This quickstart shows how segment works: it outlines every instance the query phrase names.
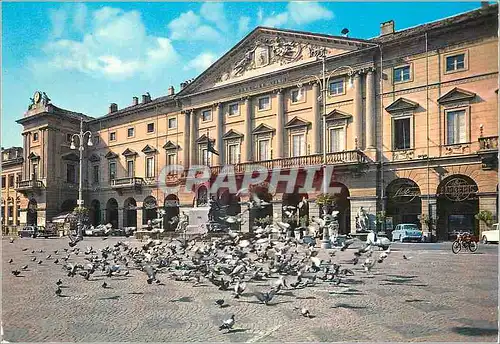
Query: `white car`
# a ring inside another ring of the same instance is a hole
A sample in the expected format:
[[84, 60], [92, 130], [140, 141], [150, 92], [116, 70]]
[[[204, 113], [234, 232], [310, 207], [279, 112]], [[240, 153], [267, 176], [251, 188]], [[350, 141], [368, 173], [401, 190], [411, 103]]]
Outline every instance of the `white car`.
[[492, 229], [487, 231], [483, 231], [482, 234], [482, 240], [481, 238], [482, 243], [486, 244], [492, 242], [499, 242], [499, 224], [497, 223], [495, 224], [493, 224]]

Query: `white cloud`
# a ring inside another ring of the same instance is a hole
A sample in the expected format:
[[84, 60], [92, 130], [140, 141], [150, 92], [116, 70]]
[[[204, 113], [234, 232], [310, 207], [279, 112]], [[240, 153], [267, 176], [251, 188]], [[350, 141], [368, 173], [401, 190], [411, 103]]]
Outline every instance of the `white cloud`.
[[200, 9], [200, 15], [206, 20], [211, 22], [215, 24], [220, 31], [226, 32], [229, 28], [228, 21], [226, 18], [224, 11], [224, 7], [223, 3], [209, 2], [204, 2]]
[[182, 13], [178, 18], [174, 19], [168, 24], [168, 28], [172, 31], [171, 34], [171, 39], [176, 40], [180, 39], [184, 39], [190, 35], [198, 27], [200, 23], [200, 17], [192, 11], [187, 11], [189, 12]]
[[[272, 27], [292, 27], [307, 24], [315, 21], [331, 19], [333, 18], [333, 13], [322, 5], [316, 2], [289, 2], [286, 11], [275, 15], [274, 12], [268, 17], [262, 19], [262, 25]], [[259, 10], [258, 16], [263, 15]]]
[[87, 8], [85, 4], [83, 3], [77, 3], [76, 6], [73, 17], [73, 28], [79, 32], [83, 32], [85, 28], [85, 24], [87, 16]]
[[249, 30], [250, 17], [245, 16], [241, 16], [238, 22], [238, 35], [240, 35], [248, 33], [250, 29]]
[[81, 40], [55, 39], [48, 42], [43, 49], [46, 54], [46, 65], [55, 70], [72, 70], [98, 77], [104, 77], [114, 80], [121, 80], [138, 75], [143, 75], [154, 78], [158, 71], [172, 66], [179, 61], [179, 57], [171, 43], [170, 39], [163, 37], [149, 36], [138, 11], [124, 11], [109, 7], [105, 7], [92, 13], [92, 29]]
[[51, 23], [52, 28], [52, 32], [51, 33], [53, 37], [57, 38], [61, 37], [64, 31], [68, 15], [65, 9], [59, 9], [57, 10], [50, 10], [49, 15]]
[[290, 2], [287, 7], [292, 21], [299, 25], [308, 23], [320, 20], [333, 19], [333, 13], [327, 9], [316, 2]]
[[257, 22], [260, 24], [262, 22], [263, 18], [263, 9], [259, 7], [259, 9], [257, 13]]
[[188, 63], [184, 68], [184, 70], [190, 70], [194, 69], [198, 72], [202, 72], [210, 66], [217, 60], [217, 56], [215, 54], [208, 52], [204, 52], [196, 57], [190, 61]]

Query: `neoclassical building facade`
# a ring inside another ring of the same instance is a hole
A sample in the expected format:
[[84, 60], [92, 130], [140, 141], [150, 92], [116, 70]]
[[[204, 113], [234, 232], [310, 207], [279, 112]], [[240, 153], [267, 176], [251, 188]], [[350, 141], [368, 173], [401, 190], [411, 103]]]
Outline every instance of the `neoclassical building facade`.
[[[325, 165], [333, 169], [332, 185], [341, 190], [335, 197], [341, 233], [356, 232], [356, 217], [361, 207], [369, 214], [371, 227], [384, 216], [388, 227], [401, 223], [416, 223], [423, 228], [435, 230], [439, 238], [446, 239], [453, 231], [471, 229], [478, 233], [484, 226], [473, 217], [480, 210], [487, 210], [497, 217], [498, 204], [498, 5], [489, 5], [467, 13], [397, 32], [392, 21], [382, 23], [379, 36], [369, 40], [304, 32], [258, 27], [194, 80], [182, 83], [178, 93], [170, 86], [166, 95], [154, 99], [148, 94], [132, 98], [132, 105], [120, 109], [114, 102], [103, 117], [91, 118], [79, 113], [58, 108], [38, 92], [24, 117], [17, 121], [23, 126], [24, 148], [22, 178], [16, 189], [28, 197], [22, 208], [22, 221], [47, 221], [62, 212], [69, 211], [76, 205], [78, 190], [78, 151], [71, 149], [71, 134], [78, 132], [81, 118], [85, 129], [92, 132], [93, 146], [84, 150], [84, 199], [94, 223], [109, 222], [118, 227], [139, 227], [156, 217], [160, 208], [165, 208], [165, 228], [172, 229], [171, 221], [182, 207], [191, 207], [206, 203], [208, 197], [215, 196], [234, 213], [241, 211], [238, 202], [246, 199], [223, 188], [211, 196], [208, 191], [225, 165], [232, 165], [239, 186], [243, 173], [255, 165], [281, 170], [283, 174], [297, 173], [296, 188], [285, 191], [283, 184], [269, 190], [264, 182], [257, 191], [272, 203], [265, 214], [287, 217], [281, 208], [308, 199], [308, 206], [297, 214], [298, 218], [318, 216]], [[190, 182], [186, 172], [164, 176], [163, 168], [180, 164], [185, 170], [194, 165], [207, 165], [211, 171], [209, 181], [190, 190], [164, 189], [164, 185], [175, 187]], [[317, 167], [312, 189], [303, 189], [308, 182], [307, 168]], [[248, 230], [259, 215], [249, 212]], [[212, 145], [220, 155], [207, 153]]]

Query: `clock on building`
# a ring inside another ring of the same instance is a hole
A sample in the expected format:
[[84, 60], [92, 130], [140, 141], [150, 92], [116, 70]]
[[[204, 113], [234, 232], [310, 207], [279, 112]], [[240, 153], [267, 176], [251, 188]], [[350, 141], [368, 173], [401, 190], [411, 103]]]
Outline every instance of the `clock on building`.
[[39, 103], [41, 101], [42, 95], [41, 97], [41, 92], [37, 91], [36, 93], [35, 91], [34, 97], [34, 101], [35, 103]]

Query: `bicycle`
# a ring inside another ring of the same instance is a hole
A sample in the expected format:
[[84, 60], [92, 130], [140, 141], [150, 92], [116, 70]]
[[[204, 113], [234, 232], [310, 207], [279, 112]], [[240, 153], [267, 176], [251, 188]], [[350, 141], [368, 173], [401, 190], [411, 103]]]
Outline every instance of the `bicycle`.
[[462, 248], [466, 250], [468, 249], [472, 253], [478, 250], [478, 238], [469, 233], [459, 233], [458, 235], [457, 233], [457, 237], [455, 240], [452, 244], [452, 251], [454, 254], [458, 254], [461, 250]]

